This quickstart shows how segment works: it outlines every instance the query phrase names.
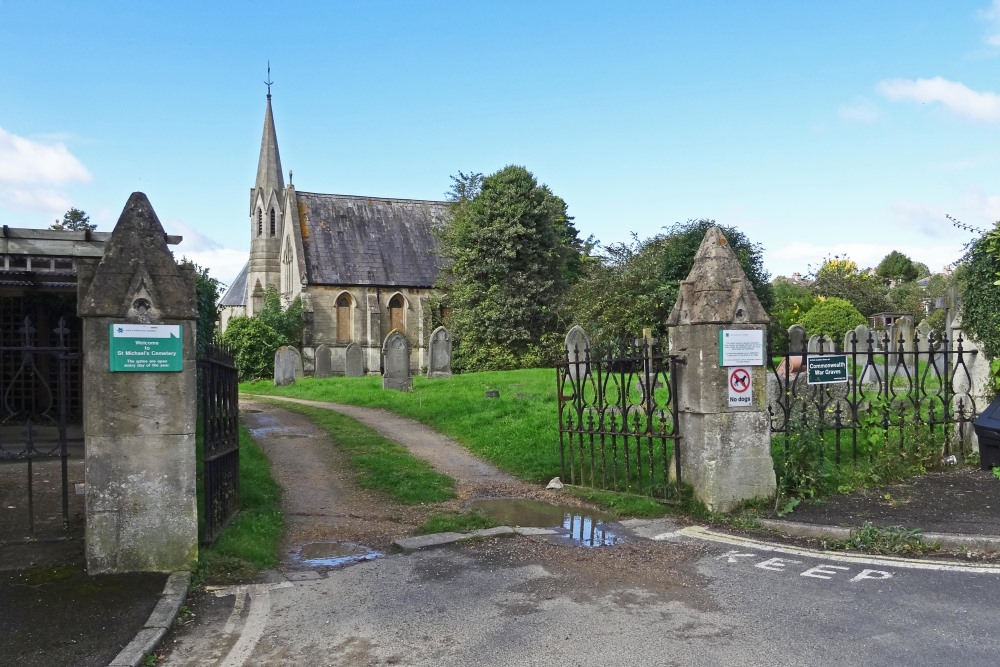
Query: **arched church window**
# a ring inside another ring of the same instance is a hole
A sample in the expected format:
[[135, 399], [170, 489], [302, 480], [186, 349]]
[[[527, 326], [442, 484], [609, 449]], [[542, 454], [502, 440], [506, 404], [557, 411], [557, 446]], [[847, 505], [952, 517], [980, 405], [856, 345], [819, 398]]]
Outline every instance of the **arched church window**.
[[351, 338], [351, 298], [348, 294], [343, 294], [336, 299], [336, 337], [338, 342], [349, 342]]
[[257, 236], [261, 236], [263, 233], [263, 227], [262, 210], [258, 208], [257, 215]]
[[396, 329], [404, 333], [405, 329], [405, 319], [404, 315], [405, 309], [405, 303], [401, 295], [397, 294], [390, 299], [389, 306], [389, 310], [390, 330]]
[[276, 233], [276, 216], [274, 208], [271, 208], [270, 213], [270, 236], [274, 237]]

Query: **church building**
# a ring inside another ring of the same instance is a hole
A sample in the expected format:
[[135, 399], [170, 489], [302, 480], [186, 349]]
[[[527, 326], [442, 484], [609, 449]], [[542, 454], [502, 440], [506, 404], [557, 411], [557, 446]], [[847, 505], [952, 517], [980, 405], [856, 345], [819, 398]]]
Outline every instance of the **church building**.
[[261, 310], [266, 287], [274, 286], [286, 306], [300, 296], [305, 324], [303, 340], [298, 343], [307, 373], [313, 368], [317, 348], [330, 349], [333, 372], [343, 374], [346, 347], [353, 342], [363, 349], [367, 373], [380, 373], [382, 341], [394, 328], [406, 335], [412, 347], [411, 362], [414, 373], [427, 365], [427, 342], [432, 330], [429, 300], [441, 265], [433, 230], [448, 220], [448, 202], [305, 192], [297, 191], [291, 181], [284, 182], [272, 112], [270, 91], [268, 95], [256, 180], [250, 193], [249, 226], [251, 245], [249, 260], [221, 300], [221, 331], [234, 316], [255, 314]]

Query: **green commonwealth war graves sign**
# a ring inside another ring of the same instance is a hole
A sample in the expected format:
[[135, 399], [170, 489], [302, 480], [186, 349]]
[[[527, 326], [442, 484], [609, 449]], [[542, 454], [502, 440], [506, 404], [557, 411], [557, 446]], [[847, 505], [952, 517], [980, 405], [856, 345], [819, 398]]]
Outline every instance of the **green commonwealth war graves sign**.
[[845, 383], [849, 381], [847, 355], [826, 355], [824, 356], [808, 356], [807, 361], [807, 383], [811, 385], [816, 384], [822, 384]]
[[115, 372], [178, 372], [182, 370], [182, 348], [181, 325], [119, 324], [110, 324], [110, 371]]

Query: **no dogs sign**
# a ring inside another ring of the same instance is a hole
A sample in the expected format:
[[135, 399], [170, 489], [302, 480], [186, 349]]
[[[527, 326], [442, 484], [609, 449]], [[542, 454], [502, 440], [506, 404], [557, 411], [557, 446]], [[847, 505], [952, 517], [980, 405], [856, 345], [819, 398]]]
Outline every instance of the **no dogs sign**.
[[728, 372], [729, 398], [728, 405], [731, 407], [749, 407], [752, 402], [752, 391], [751, 368], [747, 367], [729, 367]]

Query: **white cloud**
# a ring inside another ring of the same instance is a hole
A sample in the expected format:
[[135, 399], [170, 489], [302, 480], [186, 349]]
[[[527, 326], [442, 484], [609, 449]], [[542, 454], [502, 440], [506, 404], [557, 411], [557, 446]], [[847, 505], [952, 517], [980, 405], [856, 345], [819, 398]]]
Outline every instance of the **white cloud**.
[[985, 40], [990, 46], [1000, 46], [1000, 0], [994, 0], [988, 9], [982, 10], [978, 13], [978, 18], [988, 24], [988, 33]]
[[949, 81], [940, 77], [929, 79], [906, 80], [898, 79], [884, 81], [878, 84], [877, 88], [880, 94], [893, 101], [911, 101], [923, 103], [939, 103], [958, 116], [983, 121], [1000, 121], [1000, 97], [996, 93], [975, 91], [958, 82]]
[[59, 188], [72, 183], [89, 183], [92, 177], [85, 167], [67, 148], [63, 143], [46, 143], [32, 140], [12, 134], [0, 127], [0, 205], [23, 210], [32, 210], [50, 213], [61, 213], [71, 206], [71, 198]]
[[968, 219], [962, 221], [981, 227], [988, 227], [995, 221], [1000, 220], [1000, 195], [989, 195], [980, 187], [969, 188], [962, 199], [963, 213]]
[[894, 201], [891, 206], [895, 225], [901, 228], [905, 233], [919, 232], [928, 237], [944, 239], [951, 236], [951, 224], [946, 217], [947, 212], [933, 205], [908, 201]]
[[209, 275], [228, 285], [237, 275], [249, 258], [249, 250], [229, 248], [185, 223], [177, 221], [170, 221], [163, 226], [168, 233], [183, 236], [183, 242], [170, 248], [178, 259], [183, 257], [209, 270]]
[[856, 122], [870, 123], [876, 121], [879, 117], [879, 110], [875, 104], [869, 100], [863, 98], [855, 101], [853, 104], [841, 106], [838, 111], [840, 117], [845, 120]]

